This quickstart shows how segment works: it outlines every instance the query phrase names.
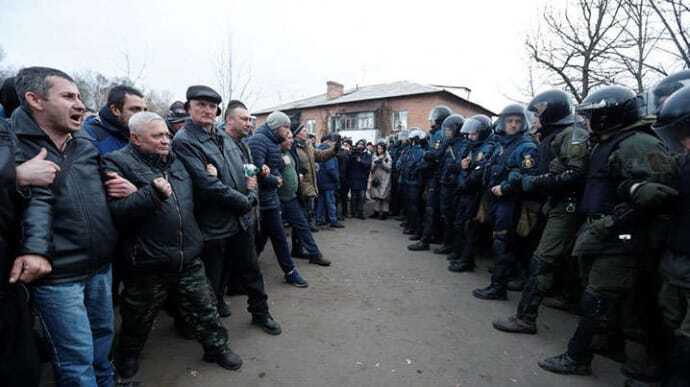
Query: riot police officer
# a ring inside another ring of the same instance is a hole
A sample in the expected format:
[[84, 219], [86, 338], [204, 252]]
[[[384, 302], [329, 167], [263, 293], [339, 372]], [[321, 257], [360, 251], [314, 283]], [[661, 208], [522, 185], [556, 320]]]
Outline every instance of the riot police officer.
[[536, 174], [537, 170], [538, 151], [536, 143], [527, 133], [529, 126], [524, 106], [517, 104], [512, 104], [504, 108], [496, 122], [497, 142], [497, 149], [489, 163], [485, 176], [485, 188], [489, 189], [491, 193], [489, 204], [489, 216], [494, 227], [493, 236], [493, 249], [496, 261], [490, 285], [484, 288], [474, 290], [473, 295], [478, 298], [488, 300], [507, 300], [507, 286], [511, 275], [517, 264], [516, 247], [515, 241], [517, 224], [521, 209], [521, 182], [509, 178], [510, 172], [518, 172], [524, 175]]
[[580, 205], [580, 212], [586, 217], [575, 242], [572, 254], [579, 258], [583, 277], [587, 284], [580, 301], [581, 318], [565, 353], [539, 362], [539, 366], [545, 370], [557, 373], [591, 375], [592, 341], [596, 326], [616, 310], [635, 282], [641, 258], [647, 241], [646, 234], [652, 217], [640, 203], [637, 196], [648, 191], [644, 187], [652, 183], [673, 184], [676, 174], [676, 167], [661, 140], [647, 132], [648, 125], [639, 122], [642, 117], [637, 96], [629, 89], [619, 86], [605, 86], [591, 93], [577, 108], [578, 113], [588, 118], [594, 145], [590, 158], [584, 191]]
[[443, 132], [441, 128], [443, 121], [452, 114], [452, 110], [445, 105], [440, 105], [433, 108], [429, 115], [429, 121], [431, 126], [428, 142], [429, 147], [424, 154], [424, 167], [426, 195], [427, 199], [424, 211], [425, 215], [424, 220], [423, 233], [420, 237], [418, 242], [409, 246], [408, 249], [415, 251], [428, 250], [430, 242], [441, 239], [440, 199], [439, 180], [439, 161], [445, 150], [445, 145], [443, 139]]
[[[666, 248], [661, 257], [660, 270], [663, 282], [658, 296], [666, 327], [673, 331], [673, 341], [671, 359], [663, 386], [685, 386], [690, 385], [690, 324], [690, 315], [688, 307], [690, 300], [690, 244], [688, 240], [690, 233], [690, 151], [690, 90], [690, 86], [685, 86], [671, 95], [660, 108], [654, 128], [674, 153], [679, 171], [679, 196], [673, 205], [673, 216]], [[669, 198], [675, 198], [676, 191], [669, 187], [650, 183], [637, 189], [639, 198], [643, 196], [641, 191], [663, 191], [668, 193]]]
[[393, 143], [389, 148], [389, 153], [392, 159], [392, 163], [393, 167], [391, 177], [391, 205], [390, 203], [391, 216], [398, 218], [401, 213], [402, 202], [401, 197], [401, 190], [399, 185], [400, 173], [396, 166], [398, 161], [407, 145], [407, 140], [410, 132], [406, 129], [401, 129], [395, 137], [396, 137]]
[[461, 135], [460, 131], [464, 122], [464, 117], [459, 114], [452, 114], [446, 118], [442, 124], [442, 130], [444, 133], [445, 149], [440, 161], [440, 212], [443, 228], [443, 245], [433, 251], [436, 254], [449, 254], [452, 250], [452, 238], [455, 233], [454, 226], [456, 203], [457, 174], [460, 169], [460, 164], [466, 143], [465, 137]]
[[575, 116], [571, 97], [560, 90], [550, 90], [537, 95], [528, 106], [528, 110], [533, 112], [538, 120], [537, 132], [541, 138], [539, 149], [540, 160], [537, 164], [538, 175], [521, 177], [521, 184], [524, 192], [536, 192], [548, 195], [544, 210], [547, 215], [547, 222], [537, 248], [531, 260], [529, 277], [515, 315], [505, 319], [500, 319], [492, 323], [496, 329], [507, 332], [535, 334], [537, 330], [536, 321], [539, 306], [546, 292], [552, 287], [554, 269], [568, 256], [580, 221], [575, 213], [576, 204], [584, 179], [588, 154], [587, 131], [575, 124]]
[[474, 248], [476, 244], [480, 225], [475, 219], [483, 196], [487, 196], [483, 187], [483, 176], [488, 160], [492, 159], [496, 143], [491, 139], [492, 131], [492, 123], [490, 118], [484, 115], [476, 115], [464, 121], [460, 134], [466, 137], [466, 143], [460, 163], [460, 170], [457, 175], [456, 206], [454, 224], [454, 234], [452, 242], [452, 251], [448, 258], [450, 262], [448, 269], [453, 272], [471, 271], [475, 268], [474, 257]]
[[422, 203], [422, 189], [423, 185], [422, 172], [422, 163], [424, 152], [426, 148], [426, 133], [417, 127], [410, 130], [410, 147], [403, 153], [402, 157], [398, 160], [397, 167], [400, 171], [400, 185], [404, 191], [404, 206], [406, 214], [406, 218], [404, 234], [415, 236], [420, 235], [422, 231], [421, 227], [422, 219], [420, 211]]

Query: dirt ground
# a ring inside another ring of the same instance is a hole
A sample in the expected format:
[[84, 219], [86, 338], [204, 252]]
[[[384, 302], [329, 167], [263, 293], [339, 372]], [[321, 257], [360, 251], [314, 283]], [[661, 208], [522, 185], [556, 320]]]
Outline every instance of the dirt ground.
[[202, 349], [197, 343], [180, 339], [175, 333], [170, 319], [161, 313], [143, 354], [140, 373], [134, 378], [147, 386], [558, 386], [620, 386], [623, 382], [618, 363], [596, 356], [591, 377], [559, 376], [540, 370], [537, 360], [563, 352], [577, 320], [569, 314], [545, 308], [539, 323], [539, 335], [532, 336], [503, 334], [491, 328], [491, 320], [514, 312], [520, 293], [510, 293], [508, 302], [476, 300], [470, 290], [488, 284], [487, 262], [480, 262], [480, 269], [473, 273], [456, 274], [447, 271], [445, 257], [427, 252], [410, 252], [405, 248], [409, 242], [401, 233], [397, 221], [361, 220], [348, 219], [345, 230], [318, 232], [315, 236], [323, 253], [335, 263], [328, 269], [297, 260], [301, 272], [310, 285], [309, 289], [298, 289], [286, 285], [270, 247], [262, 254], [261, 261], [273, 316], [283, 325], [283, 334], [274, 338], [249, 325], [250, 316], [246, 311], [246, 300], [244, 296], [228, 297], [234, 315], [224, 321], [229, 331], [232, 348], [245, 360], [241, 371], [231, 372], [201, 361]]

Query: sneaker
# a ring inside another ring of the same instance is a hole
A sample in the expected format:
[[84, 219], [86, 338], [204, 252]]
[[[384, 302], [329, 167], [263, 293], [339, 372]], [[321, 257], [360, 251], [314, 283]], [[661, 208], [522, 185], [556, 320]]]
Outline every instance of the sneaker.
[[559, 374], [574, 375], [591, 375], [591, 367], [590, 362], [582, 363], [578, 363], [566, 353], [542, 360], [537, 364], [543, 369], [547, 371]]
[[306, 288], [308, 287], [308, 283], [304, 280], [296, 269], [293, 269], [291, 272], [285, 275], [285, 279], [287, 283], [296, 287], [301, 288]]
[[493, 322], [493, 327], [497, 330], [510, 333], [537, 334], [537, 328], [535, 323], [527, 321], [520, 319], [516, 316], [511, 316], [505, 319], [498, 319]]

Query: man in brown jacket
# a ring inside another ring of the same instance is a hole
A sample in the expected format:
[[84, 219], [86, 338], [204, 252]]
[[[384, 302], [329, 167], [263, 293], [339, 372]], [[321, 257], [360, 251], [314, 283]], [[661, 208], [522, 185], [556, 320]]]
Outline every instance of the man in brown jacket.
[[[314, 224], [315, 218], [315, 200], [318, 195], [318, 189], [316, 179], [317, 170], [316, 162], [326, 161], [335, 156], [339, 148], [339, 142], [330, 147], [322, 150], [316, 149], [311, 142], [307, 141], [307, 133], [304, 129], [304, 125], [301, 125], [292, 132], [295, 139], [293, 150], [299, 159], [298, 162], [298, 171], [302, 175], [299, 187], [300, 200], [305, 211], [312, 232], [318, 231]], [[298, 250], [294, 245], [292, 250]]]

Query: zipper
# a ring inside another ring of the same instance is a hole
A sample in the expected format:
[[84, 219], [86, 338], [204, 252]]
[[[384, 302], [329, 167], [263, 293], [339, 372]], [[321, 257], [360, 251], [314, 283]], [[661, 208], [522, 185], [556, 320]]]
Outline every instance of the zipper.
[[[171, 183], [171, 188], [172, 196], [174, 200], [175, 204], [175, 208], [178, 216], [178, 247], [180, 259], [179, 272], [181, 272], [183, 268], [184, 259], [183, 242], [183, 235], [182, 228], [183, 226], [182, 221], [182, 217], [178, 199], [173, 188]], [[164, 178], [170, 183], [167, 172], [163, 172]]]

